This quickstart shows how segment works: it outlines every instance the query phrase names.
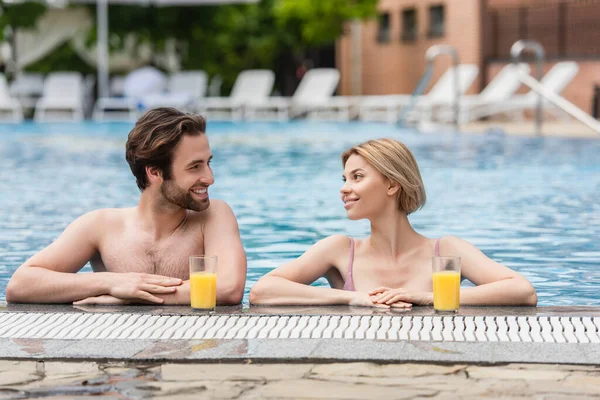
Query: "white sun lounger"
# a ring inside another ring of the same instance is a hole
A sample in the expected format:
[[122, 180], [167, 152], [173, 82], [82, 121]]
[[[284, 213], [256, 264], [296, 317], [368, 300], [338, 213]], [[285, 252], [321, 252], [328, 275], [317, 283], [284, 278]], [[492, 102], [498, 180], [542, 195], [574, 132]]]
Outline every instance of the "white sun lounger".
[[97, 100], [94, 108], [93, 119], [98, 121], [115, 120], [122, 120], [135, 121], [141, 112], [143, 112], [145, 108], [140, 98], [156, 93], [161, 93], [166, 89], [167, 78], [162, 71], [150, 66], [145, 66], [132, 71], [126, 76], [122, 82], [122, 96], [116, 97], [102, 97]]
[[337, 69], [329, 68], [315, 68], [307, 71], [292, 97], [270, 97], [261, 102], [255, 102], [247, 107], [247, 119], [265, 120], [278, 120], [285, 121], [292, 117], [304, 114], [310, 119], [325, 119], [346, 120], [350, 119], [350, 104], [347, 98], [333, 96], [340, 80], [340, 74]]
[[11, 96], [4, 74], [0, 74], [0, 121], [5, 122], [11, 122], [18, 123], [23, 121], [23, 112], [21, 104], [17, 99]]
[[193, 112], [197, 110], [199, 102], [206, 96], [208, 81], [208, 77], [206, 72], [202, 70], [186, 71], [173, 73], [169, 76], [166, 93], [157, 93], [145, 96], [141, 100], [142, 105], [146, 108], [165, 107], [173, 107], [181, 110]]
[[84, 120], [84, 83], [81, 74], [74, 72], [55, 72], [48, 75], [44, 83], [44, 89], [42, 97], [38, 101], [35, 108], [35, 120], [42, 122], [59, 120], [64, 121], [78, 122]]
[[[502, 68], [497, 74], [478, 95], [468, 95], [460, 97], [459, 122], [464, 123], [475, 120], [486, 114], [486, 110], [501, 102], [509, 100], [517, 91], [521, 87], [521, 82], [519, 78], [519, 70], [529, 74], [530, 69], [529, 65], [522, 63], [517, 66], [513, 64], [509, 64]], [[453, 104], [447, 104], [440, 109], [435, 119], [445, 122], [449, 122], [453, 120], [454, 116]]]
[[[428, 94], [420, 96], [415, 100], [412, 95], [388, 95], [366, 96], [360, 101], [359, 112], [359, 119], [367, 121], [383, 121], [391, 123], [396, 123], [399, 119], [403, 108], [409, 106], [412, 102], [416, 102], [407, 116], [407, 120], [415, 121], [418, 120], [431, 120], [434, 107], [451, 104], [454, 99], [455, 94], [454, 85], [454, 67], [448, 68], [431, 89]], [[461, 64], [458, 66], [459, 84], [459, 93], [462, 95], [471, 85], [475, 79], [479, 71], [477, 66], [473, 64]]]
[[275, 74], [270, 70], [247, 70], [240, 73], [237, 77], [229, 97], [208, 97], [201, 101], [198, 107], [199, 112], [206, 115], [211, 120], [215, 119], [220, 120], [224, 119], [239, 120], [243, 118], [245, 109], [257, 103], [261, 103], [271, 94], [275, 79]]
[[138, 107], [138, 100], [133, 98], [128, 98], [124, 96], [124, 85], [126, 77], [122, 75], [111, 76], [109, 90], [110, 97], [99, 98], [95, 103], [92, 116], [93, 120], [98, 121], [126, 121], [135, 122], [139, 116]]
[[[509, 113], [520, 119], [523, 117], [525, 111], [535, 109], [537, 105], [538, 97], [537, 92], [531, 91], [523, 95], [515, 95], [505, 100], [489, 104], [484, 108], [478, 111], [478, 118], [492, 115]], [[579, 69], [578, 64], [572, 61], [563, 61], [556, 64], [545, 74], [541, 80], [541, 84], [547, 89], [559, 95], [565, 89], [578, 73]], [[565, 116], [562, 112], [548, 101], [543, 101], [544, 111], [549, 111], [559, 117]]]
[[11, 96], [19, 100], [23, 108], [30, 109], [34, 108], [39, 98], [42, 96], [44, 88], [44, 76], [40, 73], [36, 73], [22, 72], [16, 76], [10, 85], [10, 92]]

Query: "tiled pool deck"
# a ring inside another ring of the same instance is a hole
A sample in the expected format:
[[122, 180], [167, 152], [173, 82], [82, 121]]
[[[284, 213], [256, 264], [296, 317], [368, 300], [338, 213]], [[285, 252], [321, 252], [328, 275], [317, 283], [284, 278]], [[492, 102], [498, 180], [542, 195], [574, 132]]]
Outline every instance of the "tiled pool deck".
[[11, 305], [0, 308], [0, 358], [28, 360], [134, 360], [142, 362], [188, 362], [195, 361], [218, 362], [289, 362], [330, 362], [335, 361], [471, 363], [487, 364], [517, 362], [538, 363], [600, 364], [600, 307], [541, 307], [535, 308], [463, 307], [458, 315], [448, 317], [435, 315], [430, 307], [417, 307], [407, 312], [379, 311], [375, 309], [348, 307], [219, 307], [213, 315], [197, 314], [188, 307], [120, 306]]
[[536, 308], [464, 307], [456, 317], [439, 317], [428, 307], [417, 307], [407, 312], [386, 312], [365, 308], [335, 307], [219, 307], [213, 315], [199, 315], [186, 307], [49, 306], [0, 304], [0, 399], [45, 398], [60, 399], [92, 396], [96, 399], [279, 398], [327, 398], [362, 399], [386, 397], [397, 399], [411, 398], [460, 399], [490, 398], [585, 399], [600, 398], [600, 307], [540, 307]]

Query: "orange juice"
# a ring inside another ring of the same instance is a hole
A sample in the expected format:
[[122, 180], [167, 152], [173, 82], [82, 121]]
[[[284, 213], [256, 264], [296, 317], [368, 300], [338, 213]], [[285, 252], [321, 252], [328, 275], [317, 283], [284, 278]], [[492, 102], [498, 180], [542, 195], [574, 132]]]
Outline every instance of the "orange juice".
[[191, 273], [190, 280], [190, 297], [191, 307], [197, 309], [214, 309], [216, 304], [216, 273], [199, 272]]
[[441, 311], [456, 311], [459, 307], [460, 285], [460, 272], [452, 271], [433, 272], [433, 287], [434, 309]]

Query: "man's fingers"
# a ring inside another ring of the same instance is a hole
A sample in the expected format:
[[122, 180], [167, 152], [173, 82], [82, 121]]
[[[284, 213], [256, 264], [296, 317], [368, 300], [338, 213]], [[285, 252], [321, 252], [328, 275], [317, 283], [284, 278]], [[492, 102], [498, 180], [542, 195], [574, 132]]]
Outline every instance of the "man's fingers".
[[74, 305], [81, 305], [96, 304], [95, 299], [94, 297], [90, 297], [71, 303]]
[[171, 286], [176, 286], [181, 285], [183, 281], [181, 279], [177, 278], [172, 278], [156, 275], [150, 275], [146, 281], [146, 283], [164, 286], [166, 287]]
[[390, 288], [384, 287], [380, 287], [378, 288], [373, 290], [368, 293], [371, 295], [373, 295], [385, 292], [391, 290]]
[[137, 298], [148, 301], [148, 302], [161, 304], [164, 300], [151, 294], [147, 292], [141, 290], [137, 292]]
[[116, 305], [123, 304], [129, 304], [126, 300], [113, 297], [109, 295], [102, 295], [100, 296], [90, 297], [74, 302], [73, 301], [73, 305], [80, 305], [103, 304], [112, 304]]
[[177, 288], [174, 286], [162, 286], [154, 284], [145, 284], [140, 287], [140, 289], [144, 291], [149, 293], [162, 294], [167, 294], [176, 292]]

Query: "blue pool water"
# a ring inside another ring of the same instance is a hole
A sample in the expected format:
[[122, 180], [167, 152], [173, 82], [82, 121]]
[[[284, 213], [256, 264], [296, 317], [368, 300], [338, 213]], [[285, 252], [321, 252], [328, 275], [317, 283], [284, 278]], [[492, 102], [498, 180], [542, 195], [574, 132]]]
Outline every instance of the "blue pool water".
[[[512, 137], [499, 134], [476, 135], [444, 133], [422, 134], [385, 125], [353, 123], [299, 123], [209, 124], [208, 133], [214, 155], [215, 184], [210, 195], [226, 200], [237, 214], [249, 263], [245, 302], [250, 288], [265, 272], [298, 256], [316, 241], [331, 234], [342, 233], [360, 237], [369, 233], [366, 221], [352, 222], [347, 220], [339, 196], [341, 181], [340, 153], [349, 146], [363, 140], [387, 136], [402, 140], [413, 150], [421, 168], [429, 199], [424, 209], [410, 217], [416, 229], [427, 236], [456, 235], [472, 242], [492, 258], [520, 272], [532, 281], [538, 292], [540, 305], [600, 305], [600, 202], [600, 140], [578, 140]], [[0, 301], [5, 300], [5, 287], [13, 271], [31, 255], [53, 241], [70, 222], [81, 214], [98, 208], [134, 206], [140, 195], [124, 158], [124, 143], [132, 124], [74, 124], [38, 125], [30, 123], [17, 126], [0, 125]]]

